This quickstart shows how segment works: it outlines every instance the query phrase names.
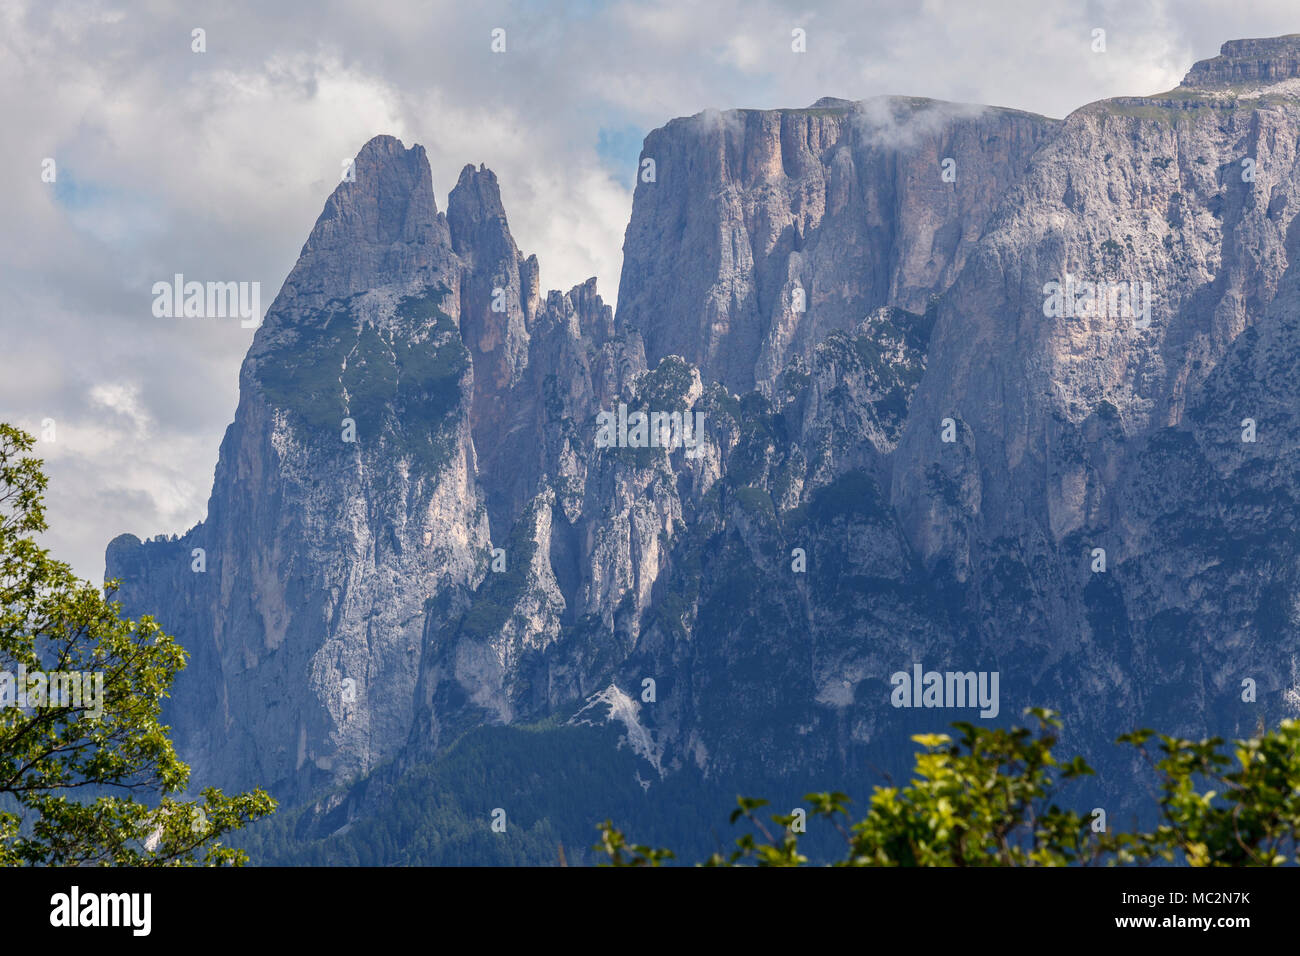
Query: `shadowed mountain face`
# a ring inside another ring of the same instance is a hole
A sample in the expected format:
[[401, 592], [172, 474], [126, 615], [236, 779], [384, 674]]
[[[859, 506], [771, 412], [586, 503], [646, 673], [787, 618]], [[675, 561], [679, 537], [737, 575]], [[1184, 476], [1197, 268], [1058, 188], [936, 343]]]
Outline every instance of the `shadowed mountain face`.
[[[115, 538], [106, 557], [129, 614], [153, 613], [192, 653], [166, 715], [198, 785], [266, 785], [298, 804], [392, 764], [397, 775], [485, 726], [612, 722], [645, 793], [671, 792], [686, 775], [714, 782], [813, 778], [856, 791], [911, 752], [909, 736], [962, 719], [1015, 720], [1031, 704], [1063, 711], [1068, 745], [1100, 766], [1095, 797], [1119, 808], [1138, 795], [1111, 739], [1143, 723], [1187, 735], [1244, 732], [1298, 704], [1300, 360], [1300, 38], [1233, 41], [1167, 95], [1096, 102], [1062, 120], [920, 100], [820, 101], [807, 110], [713, 112], [673, 121], [645, 139], [616, 315], [588, 282], [566, 293], [541, 293], [539, 261], [516, 248], [492, 172], [467, 165], [440, 214], [422, 149], [379, 136], [357, 155], [356, 178], [333, 193], [247, 356], [236, 419], [223, 441], [207, 519], [179, 539]], [[998, 710], [891, 705], [891, 675], [923, 669], [998, 674]], [[360, 790], [325, 804], [331, 829], [375, 811]]]

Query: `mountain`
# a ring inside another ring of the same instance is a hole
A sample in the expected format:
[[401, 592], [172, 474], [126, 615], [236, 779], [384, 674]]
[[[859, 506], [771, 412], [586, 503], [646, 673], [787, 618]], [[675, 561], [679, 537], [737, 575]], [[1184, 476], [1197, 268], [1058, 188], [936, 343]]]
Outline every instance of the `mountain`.
[[[805, 110], [703, 112], [650, 133], [642, 152], [616, 313], [587, 284], [542, 295], [539, 262], [515, 246], [492, 172], [467, 165], [440, 214], [423, 150], [378, 136], [357, 154], [355, 179], [335, 189], [249, 351], [205, 520], [179, 538], [115, 538], [106, 556], [128, 614], [152, 613], [192, 654], [166, 712], [197, 785], [268, 786], [299, 813], [273, 840], [282, 861], [356, 859], [363, 832], [389, 847], [368, 862], [539, 862], [552, 842], [589, 841], [612, 805], [649, 829], [680, 836], [706, 798], [836, 788], [865, 795], [883, 772], [906, 767], [913, 735], [963, 719], [1013, 722], [1028, 705], [1062, 711], [1068, 747], [1101, 771], [1078, 799], [1123, 811], [1134, 804], [1136, 767], [1110, 741], [1141, 724], [1191, 736], [1248, 731], [1300, 705], [1294, 657], [1300, 630], [1299, 476], [1300, 240], [1300, 37], [1231, 41], [1169, 93], [1094, 102], [1063, 119], [917, 99], [821, 100]], [[998, 710], [897, 707], [891, 677], [917, 667], [997, 676]], [[484, 849], [488, 813], [512, 799], [522, 843]]]

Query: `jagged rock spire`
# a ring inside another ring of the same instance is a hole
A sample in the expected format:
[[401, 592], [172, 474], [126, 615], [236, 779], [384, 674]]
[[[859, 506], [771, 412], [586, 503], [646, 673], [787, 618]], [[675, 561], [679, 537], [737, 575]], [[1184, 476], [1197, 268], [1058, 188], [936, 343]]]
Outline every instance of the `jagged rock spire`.
[[380, 135], [365, 144], [354, 159], [351, 178], [340, 182], [325, 204], [278, 299], [277, 305], [317, 307], [325, 296], [343, 297], [392, 283], [433, 276], [447, 261], [450, 244], [446, 222], [438, 213], [427, 155], [421, 145], [407, 148], [394, 136]]

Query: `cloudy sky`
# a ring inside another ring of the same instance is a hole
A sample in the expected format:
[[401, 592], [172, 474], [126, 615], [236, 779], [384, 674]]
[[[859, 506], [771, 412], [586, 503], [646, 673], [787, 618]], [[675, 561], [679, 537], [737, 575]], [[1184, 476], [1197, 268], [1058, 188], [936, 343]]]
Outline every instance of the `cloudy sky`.
[[[1296, 1], [850, 0], [812, 4], [754, 0], [444, 2], [390, 0], [196, 3], [0, 0], [0, 345], [0, 418], [37, 433], [52, 418], [55, 438], [38, 446], [50, 476], [48, 545], [86, 578], [101, 580], [104, 544], [117, 533], [180, 533], [203, 518], [220, 440], [237, 404], [237, 369], [253, 333], [234, 320], [178, 321], [153, 317], [151, 285], [178, 272], [204, 280], [259, 281], [268, 306], [340, 175], [341, 162], [375, 134], [388, 133], [427, 148], [440, 208], [464, 163], [484, 163], [497, 172], [513, 233], [522, 250], [539, 255], [544, 288], [568, 288], [594, 274], [606, 299], [615, 298], [640, 141], [670, 118], [706, 109], [800, 107], [828, 95], [854, 99], [898, 93], [1019, 108], [1058, 117], [1101, 97], [1156, 93], [1175, 86], [1194, 60], [1213, 56], [1224, 39], [1300, 32]], [[506, 30], [506, 53], [490, 51], [492, 30]], [[806, 30], [807, 53], [790, 50], [794, 28]], [[1093, 30], [1106, 30], [1106, 52], [1093, 52]], [[206, 52], [192, 51], [194, 29], [205, 30]], [[41, 177], [53, 158], [55, 181]]]

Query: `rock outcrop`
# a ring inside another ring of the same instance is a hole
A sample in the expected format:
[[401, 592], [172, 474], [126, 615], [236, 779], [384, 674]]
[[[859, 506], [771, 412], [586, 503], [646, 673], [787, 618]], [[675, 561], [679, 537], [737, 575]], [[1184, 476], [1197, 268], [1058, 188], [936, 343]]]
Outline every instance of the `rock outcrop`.
[[1265, 86], [1292, 79], [1300, 79], [1300, 33], [1272, 38], [1235, 40], [1223, 43], [1219, 56], [1195, 64], [1182, 83], [1182, 87], [1210, 89], [1240, 85]]

